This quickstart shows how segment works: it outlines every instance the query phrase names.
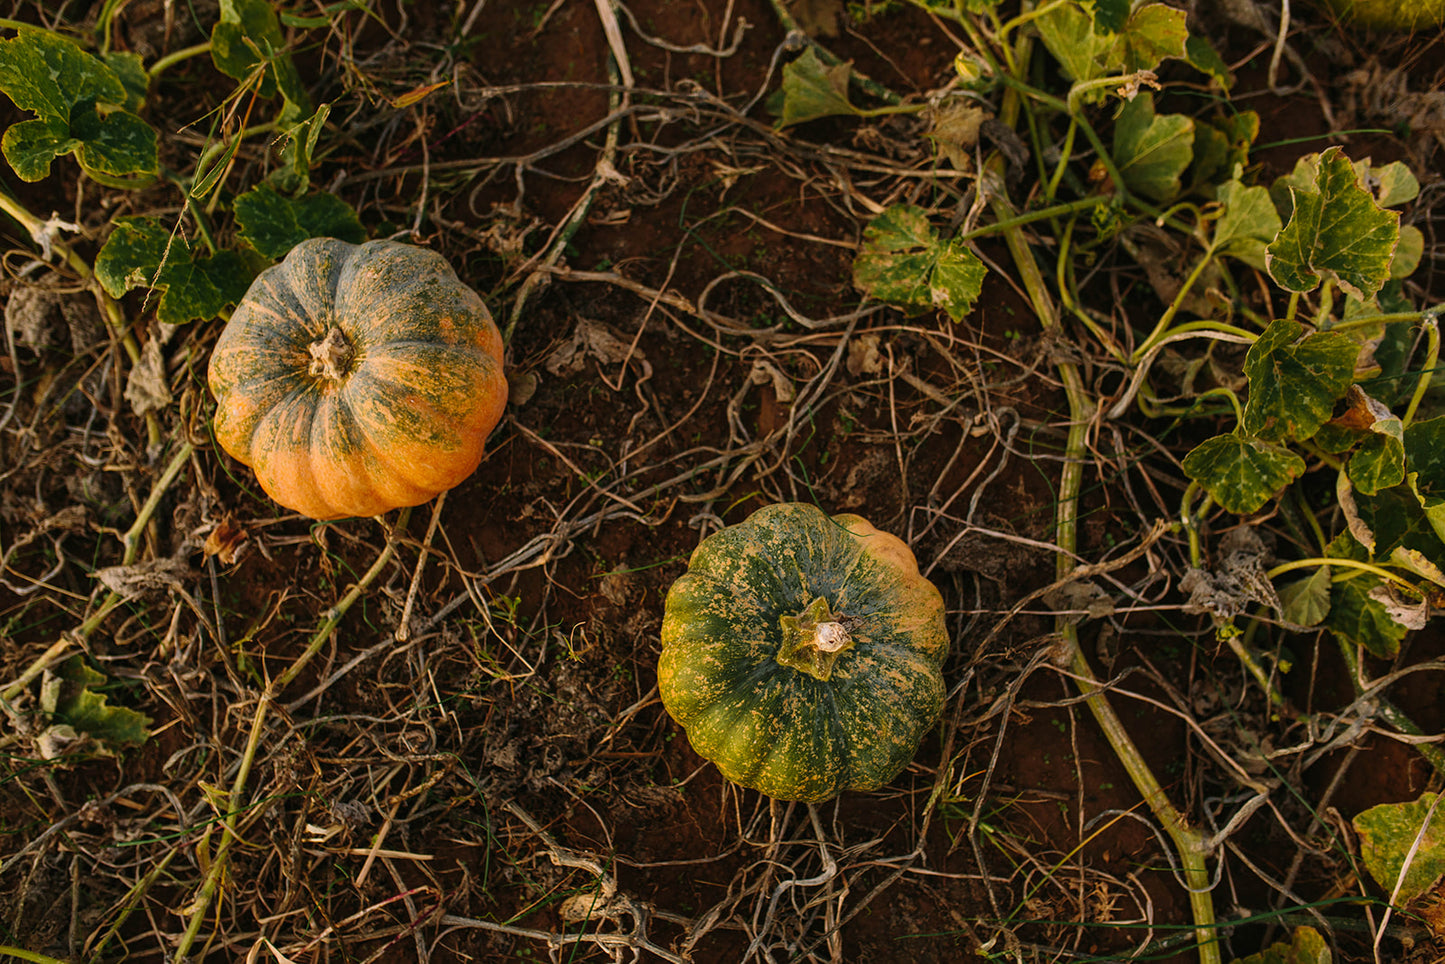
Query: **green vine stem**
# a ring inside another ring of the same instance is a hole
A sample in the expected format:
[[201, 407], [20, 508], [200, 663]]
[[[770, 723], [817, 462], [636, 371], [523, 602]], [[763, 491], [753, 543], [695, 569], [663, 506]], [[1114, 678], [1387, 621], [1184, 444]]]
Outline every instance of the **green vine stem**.
[[39, 953], [8, 945], [0, 945], [0, 959], [7, 956], [35, 964], [69, 964], [69, 962]]
[[[105, 619], [125, 599], [119, 592], [111, 591], [96, 610], [74, 630], [63, 635], [30, 664], [15, 680], [0, 693], [0, 698], [7, 702], [15, 699], [31, 682], [73, 648], [86, 640], [98, 629]], [[183, 441], [152, 488], [150, 495], [142, 506], [131, 526], [121, 537], [124, 548], [121, 565], [128, 566], [134, 563], [141, 544], [141, 536], [151, 521], [163, 497], [194, 453], [194, 445]]]
[[[1190, 900], [1200, 964], [1220, 964], [1222, 958], [1214, 932], [1216, 920], [1207, 865], [1208, 840], [1175, 808], [1112, 707], [1079, 645], [1076, 625], [1061, 617], [1056, 624], [1063, 656], [1076, 685], [1115, 754], [1177, 850]], [[1061, 472], [1055, 520], [1057, 573], [1062, 577], [1072, 572], [1077, 544], [1078, 504], [1086, 458], [1088, 428], [1096, 412], [1077, 365], [1066, 360], [1054, 363], [1064, 387], [1069, 409], [1069, 429]], [[1043, 329], [1051, 332], [1062, 328], [1033, 251], [1019, 228], [1006, 230], [1005, 240]], [[1020, 105], [1017, 97], [1005, 97], [999, 116], [1006, 123], [1015, 123]], [[992, 201], [996, 216], [1005, 221], [1013, 214], [1007, 199], [996, 195]], [[1026, 35], [1019, 38], [1017, 62], [1023, 64], [1029, 61], [1030, 41]], [[1079, 119], [1102, 159], [1109, 157], [1086, 122]], [[1014, 91], [1035, 96], [1034, 90], [1012, 79], [1004, 80]], [[1121, 194], [1123, 188], [1116, 171], [1110, 171]], [[1046, 95], [1038, 99], [1061, 106], [1057, 99]], [[1000, 159], [996, 156], [989, 162], [996, 167]]]
[[[1391, 702], [1379, 694], [1372, 694], [1378, 716], [1403, 735], [1419, 737], [1427, 735], [1413, 720]], [[1365, 696], [1369, 688], [1363, 679], [1358, 647], [1337, 639], [1340, 651], [1349, 673], [1357, 698]], [[1411, 744], [1433, 768], [1439, 776], [1445, 776], [1445, 750], [1433, 743], [1422, 742]]]
[[1402, 424], [1406, 429], [1410, 426], [1425, 395], [1430, 387], [1432, 376], [1439, 358], [1440, 346], [1440, 333], [1438, 323], [1434, 314], [1423, 316], [1427, 337], [1427, 353], [1425, 362], [1421, 367], [1419, 379], [1402, 420]]
[[176, 64], [193, 57], [209, 53], [213, 45], [209, 40], [162, 56], [152, 63], [147, 72], [152, 83], [163, 72]]
[[1183, 282], [1172, 300], [1149, 335], [1135, 350], [1130, 359], [1131, 363], [1136, 364], [1153, 349], [1158, 342], [1168, 334], [1170, 324], [1180, 309], [1192, 288], [1215, 257], [1216, 251], [1211, 246], [1198, 261], [1193, 269]]
[[[401, 511], [395, 526], [388, 535], [385, 546], [372, 565], [340, 600], [330, 609], [303, 652], [297, 656], [288, 669], [268, 683], [256, 706], [248, 739], [229, 793], [224, 798], [228, 809], [221, 817], [222, 834], [198, 893], [187, 906], [188, 924], [172, 954], [172, 960], [186, 960], [225, 878], [229, 854], [240, 837], [237, 818], [242, 809], [237, 805], [246, 788], [264, 731], [269, 710], [286, 687], [295, 680], [332, 636], [344, 616], [388, 566], [395, 554], [400, 534], [404, 532], [411, 512], [409, 508]], [[267, 806], [263, 803], [252, 810], [252, 819], [258, 818]]]

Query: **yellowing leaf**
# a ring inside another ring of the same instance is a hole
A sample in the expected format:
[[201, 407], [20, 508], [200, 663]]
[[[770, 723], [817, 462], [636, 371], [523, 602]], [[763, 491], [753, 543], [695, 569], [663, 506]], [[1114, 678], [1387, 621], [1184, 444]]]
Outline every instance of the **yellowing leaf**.
[[987, 268], [965, 244], [940, 239], [922, 209], [909, 205], [896, 205], [887, 209], [865, 229], [862, 247], [854, 262], [853, 280], [856, 287], [873, 297], [894, 305], [913, 315], [933, 308], [944, 310], [954, 322], [960, 321], [971, 309], [980, 292]]
[[[74, 152], [83, 169], [109, 186], [137, 186], [121, 179], [137, 174], [147, 178], [158, 172], [156, 132], [139, 117], [125, 109], [135, 98], [112, 68], [71, 41], [49, 31], [20, 26], [18, 36], [0, 42], [0, 89], [20, 108], [38, 115], [9, 127], [0, 141], [0, 149], [22, 180], [38, 181], [47, 175], [54, 158]], [[131, 64], [120, 62], [129, 74]]]
[[1392, 895], [1394, 906], [1404, 907], [1431, 888], [1445, 873], [1445, 809], [1436, 793], [1427, 792], [1411, 802], [1381, 804], [1357, 814], [1352, 823], [1360, 837], [1360, 853], [1367, 870], [1386, 895]]
[[152, 286], [162, 291], [156, 310], [158, 319], [165, 324], [179, 325], [191, 320], [215, 317], [229, 304], [236, 304], [249, 286], [253, 273], [236, 252], [223, 250], [209, 256], [194, 254], [183, 239], [151, 217], [117, 218], [110, 236], [96, 257], [95, 266], [96, 277], [111, 296], [117, 298], [133, 288]]
[[49, 710], [57, 722], [89, 736], [108, 748], [143, 744], [149, 737], [150, 718], [140, 712], [121, 706], [110, 705], [107, 695], [97, 692], [96, 688], [108, 682], [105, 676], [88, 665], [83, 656], [77, 655], [65, 661], [54, 675], [60, 685], [51, 689], [53, 703]]
[[1338, 332], [1317, 332], [1301, 338], [1304, 328], [1299, 322], [1276, 320], [1261, 334], [1247, 354], [1243, 369], [1249, 380], [1249, 393], [1242, 422], [1243, 431], [1269, 440], [1308, 440], [1331, 417], [1335, 401], [1343, 396], [1353, 381], [1354, 369], [1360, 346]]
[[1116, 123], [1113, 141], [1113, 158], [1127, 189], [1157, 201], [1168, 201], [1179, 193], [1181, 176], [1193, 157], [1194, 121], [1185, 115], [1155, 115], [1153, 94], [1144, 90], [1124, 107]]
[[829, 67], [821, 61], [813, 47], [809, 46], [799, 57], [784, 66], [782, 87], [784, 99], [782, 115], [778, 126], [784, 127], [827, 116], [857, 114], [856, 110], [848, 99], [848, 86], [852, 68], [845, 63]]
[[1289, 183], [1293, 209], [1289, 222], [1267, 249], [1267, 267], [1274, 280], [1287, 290], [1301, 293], [1311, 291], [1326, 277], [1332, 278], [1343, 290], [1361, 299], [1374, 296], [1389, 277], [1390, 266], [1399, 237], [1399, 212], [1382, 210], [1371, 193], [1362, 185], [1357, 171], [1338, 146], [1319, 154], [1317, 175], [1306, 185], [1299, 185], [1300, 175], [1309, 169], [1298, 165]]
[[1303, 925], [1295, 928], [1289, 942], [1277, 942], [1260, 952], [1237, 960], [1232, 964], [1332, 964], [1332, 955], [1327, 941], [1313, 927]]
[[1185, 456], [1182, 466], [1187, 475], [1202, 486], [1225, 510], [1243, 515], [1255, 512], [1280, 490], [1302, 474], [1306, 467], [1304, 460], [1285, 447], [1251, 436], [1232, 433], [1213, 437], [1202, 443]]
[[[1156, 69], [1164, 58], [1185, 58], [1188, 34], [1185, 24], [1186, 14], [1163, 3], [1149, 3], [1135, 9], [1116, 31], [1107, 25], [1117, 22], [1118, 6], [1111, 1], [1096, 6], [1094, 18], [1076, 4], [1068, 3], [1053, 7], [1033, 22], [1047, 49], [1059, 62], [1066, 76], [1076, 82], [1092, 80], [1114, 74]], [[1105, 93], [1101, 90], [1084, 96], [1089, 101], [1101, 100]]]
[[1246, 187], [1236, 180], [1230, 180], [1218, 188], [1217, 196], [1224, 209], [1223, 213], [1215, 223], [1211, 245], [1214, 250], [1233, 256], [1255, 267], [1264, 268], [1265, 247], [1281, 230], [1281, 220], [1266, 188], [1260, 187]]
[[451, 81], [446, 80], [438, 82], [419, 86], [388, 101], [392, 107], [400, 109], [414, 105], [424, 99], [432, 93], [449, 85]]

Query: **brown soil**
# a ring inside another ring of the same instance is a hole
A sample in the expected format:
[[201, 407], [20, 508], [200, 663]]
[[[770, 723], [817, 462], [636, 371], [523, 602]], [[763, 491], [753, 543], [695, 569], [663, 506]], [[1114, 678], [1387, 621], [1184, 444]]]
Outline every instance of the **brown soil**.
[[[397, 233], [440, 249], [513, 331], [507, 373], [517, 393], [478, 473], [446, 496], [433, 536], [430, 505], [410, 512], [394, 559], [270, 713], [243, 800], [240, 841], [193, 960], [273, 960], [261, 937], [299, 961], [732, 961], [1189, 960], [1189, 902], [1162, 836], [1067, 675], [1049, 659], [1056, 612], [1041, 600], [1003, 621], [1017, 601], [1054, 581], [1054, 497], [1068, 416], [1052, 361], [1072, 347], [1044, 339], [1009, 270], [993, 271], [967, 324], [860, 308], [849, 272], [869, 206], [966, 190], [906, 176], [929, 165], [917, 119], [821, 120], [779, 133], [765, 107], [786, 33], [764, 0], [635, 0], [621, 23], [636, 91], [618, 126], [613, 168], [562, 255], [513, 317], [517, 294], [586, 192], [609, 133], [608, 42], [593, 4], [492, 0], [484, 4], [388, 4], [297, 56], [343, 133], [312, 177], [356, 206], [374, 238]], [[145, 537], [147, 558], [177, 559], [185, 572], [113, 613], [84, 648], [111, 679], [110, 699], [150, 715], [155, 736], [141, 748], [44, 762], [10, 739], [0, 782], [0, 940], [71, 960], [156, 960], [173, 945], [220, 837], [218, 819], [266, 682], [288, 669], [327, 612], [380, 554], [388, 533], [373, 519], [320, 525], [282, 511], [205, 437], [204, 358], [222, 323], [194, 324], [171, 343], [169, 430], [196, 434], [200, 448]], [[888, 787], [810, 808], [735, 788], [694, 752], [656, 695], [662, 600], [701, 536], [778, 500], [861, 514], [907, 540], [949, 604], [946, 720]], [[0, 679], [11, 680], [98, 603], [89, 571], [120, 562], [119, 540], [160, 472], [140, 421], [118, 406], [104, 340], [12, 351], [0, 377], [15, 419], [1, 443], [0, 548], [43, 534], [6, 560], [0, 603]], [[1246, 800], [1214, 753], [1257, 763], [1305, 731], [1277, 722], [1234, 658], [1168, 584], [1188, 556], [1180, 535], [1113, 577], [1162, 605], [1082, 624], [1083, 643], [1129, 731], [1178, 808], [1213, 832]], [[1360, 893], [1337, 818], [1438, 785], [1417, 754], [1384, 734], [1367, 732], [1296, 769], [1231, 838], [1215, 893], [1227, 960], [1261, 950], [1320, 903], [1342, 961], [1370, 958], [1361, 906], [1328, 901]], [[1135, 545], [1151, 520], [1176, 513], [1184, 480], [1136, 464], [1147, 435], [1126, 425], [1102, 435], [1085, 483], [1081, 557], [1098, 561]], [[909, 6], [873, 2], [824, 43], [869, 78], [914, 99], [949, 82], [956, 45], [942, 23]], [[1262, 78], [1272, 45], [1239, 24], [1207, 22], [1272, 143], [1328, 134], [1339, 85], [1270, 93]], [[115, 215], [176, 204], [174, 192], [74, 197], [74, 168], [19, 193], [33, 210], [77, 212], [89, 240]], [[1286, 693], [1301, 713], [1335, 713], [1354, 696], [1333, 648], [1298, 637]], [[152, 92], [151, 117], [190, 117], [226, 89], [202, 58]], [[173, 50], [201, 39], [184, 14], [157, 40], [161, 4], [136, 2], [123, 12], [117, 45]], [[1370, 51], [1305, 8], [1298, 46], [1325, 77], [1342, 44], [1365, 64]], [[1414, 674], [1391, 692], [1429, 733], [1444, 727], [1440, 674]], [[1148, 319], [1158, 305], [1137, 274], [1092, 279], [1087, 291]], [[174, 855], [96, 959], [94, 930], [166, 855]], [[1419, 161], [1417, 141], [1372, 133], [1362, 154]], [[1437, 79], [1441, 45], [1416, 41], [1410, 66], [1419, 88]], [[449, 85], [400, 110], [387, 101], [438, 80]], [[201, 550], [218, 530], [236, 540], [235, 560]], [[1285, 171], [1301, 148], [1282, 145], [1257, 159]], [[728, 47], [743, 20], [750, 25], [728, 57], [661, 47]], [[1409, 660], [1439, 655], [1439, 634], [1420, 633]], [[74, 562], [37, 594], [30, 590], [61, 554]], [[34, 720], [36, 685], [14, 705], [14, 720]], [[70, 528], [44, 528], [66, 506], [85, 510]], [[1006, 267], [1005, 245], [984, 240], [980, 254]], [[441, 53], [475, 9], [465, 42]]]

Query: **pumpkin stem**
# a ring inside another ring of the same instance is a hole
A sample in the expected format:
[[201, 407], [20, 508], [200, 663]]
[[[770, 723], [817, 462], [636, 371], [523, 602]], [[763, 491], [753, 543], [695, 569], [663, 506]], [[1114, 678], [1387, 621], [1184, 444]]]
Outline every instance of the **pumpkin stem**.
[[835, 619], [825, 597], [817, 597], [797, 616], [786, 615], [779, 618], [783, 640], [775, 659], [780, 664], [807, 674], [821, 681], [829, 681], [838, 657], [853, 645], [854, 641], [842, 622]]
[[309, 367], [309, 375], [339, 381], [348, 374], [350, 362], [353, 356], [353, 348], [340, 327], [332, 326], [322, 340], [311, 343], [308, 350], [313, 360]]

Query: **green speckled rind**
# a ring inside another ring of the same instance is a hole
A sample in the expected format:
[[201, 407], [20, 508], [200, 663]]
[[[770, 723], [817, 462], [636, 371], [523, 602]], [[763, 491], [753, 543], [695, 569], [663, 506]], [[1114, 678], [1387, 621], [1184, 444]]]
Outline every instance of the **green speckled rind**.
[[[674, 583], [666, 598], [658, 676], [662, 700], [700, 755], [714, 762], [728, 779], [780, 799], [819, 802], [848, 789], [871, 790], [889, 781], [910, 761], [922, 737], [941, 713], [944, 690], [940, 667], [948, 648], [943, 602], [936, 588], [918, 573], [915, 559], [903, 542], [853, 515], [828, 516], [812, 504], [789, 503], [766, 507], [703, 540], [691, 556], [688, 572]], [[775, 662], [781, 639], [779, 617], [798, 614], [818, 595], [826, 598], [833, 613], [844, 621], [855, 644], [840, 656], [827, 682]]]
[[[485, 438], [499, 421], [506, 397], [501, 338], [484, 304], [436, 252], [390, 241], [373, 241], [359, 246], [333, 239], [310, 239], [257, 277], [218, 340], [210, 361], [209, 382], [218, 403], [214, 424], [217, 440], [234, 457], [253, 468], [264, 489], [280, 504], [320, 519], [370, 515], [426, 501], [470, 476], [481, 460]], [[337, 381], [310, 374], [310, 345], [321, 340], [333, 325], [343, 331], [354, 352], [347, 377]]]

